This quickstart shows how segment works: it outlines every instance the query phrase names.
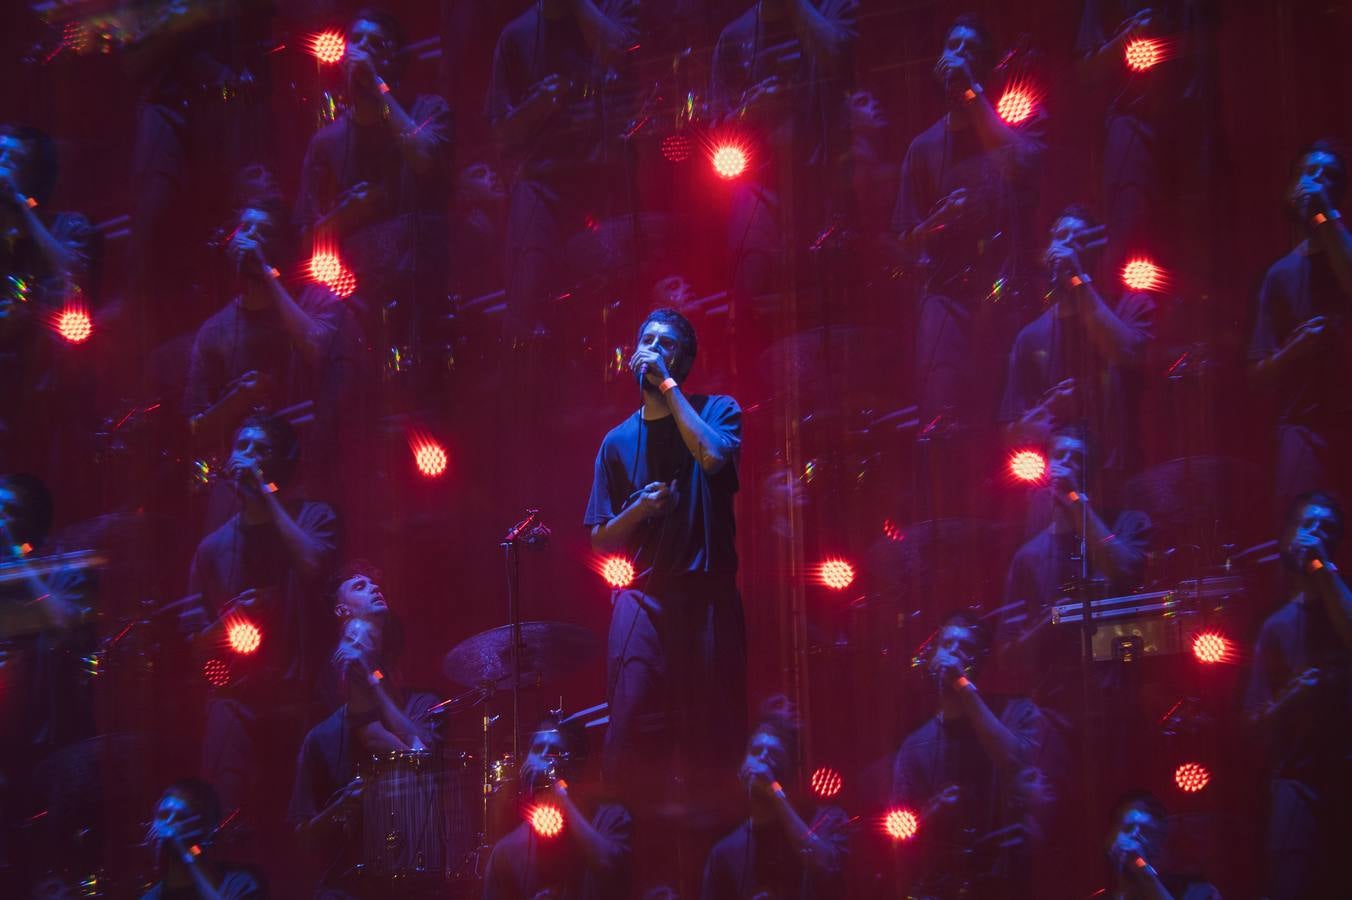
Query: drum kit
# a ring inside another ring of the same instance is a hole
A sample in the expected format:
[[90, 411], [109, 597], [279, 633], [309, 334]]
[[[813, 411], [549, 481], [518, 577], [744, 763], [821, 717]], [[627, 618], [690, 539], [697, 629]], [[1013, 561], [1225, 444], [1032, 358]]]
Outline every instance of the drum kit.
[[431, 890], [441, 883], [472, 883], [482, 876], [489, 847], [517, 822], [519, 750], [494, 754], [493, 727], [502, 717], [492, 711], [494, 700], [509, 693], [516, 684], [531, 690], [557, 681], [595, 657], [599, 643], [589, 630], [566, 623], [533, 621], [493, 628], [465, 639], [445, 654], [443, 673], [469, 690], [433, 707], [433, 712], [457, 714], [481, 710], [482, 745], [474, 752], [443, 744], [438, 750], [396, 751], [372, 758], [362, 766], [361, 873], [374, 881], [393, 882], [412, 887], [422, 884]]

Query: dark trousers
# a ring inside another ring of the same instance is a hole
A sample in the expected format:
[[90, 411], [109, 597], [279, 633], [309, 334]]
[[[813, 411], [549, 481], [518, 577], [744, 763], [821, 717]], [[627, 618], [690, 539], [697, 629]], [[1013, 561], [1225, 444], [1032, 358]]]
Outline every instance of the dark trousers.
[[669, 782], [674, 774], [693, 790], [733, 773], [744, 746], [746, 722], [746, 638], [741, 599], [732, 578], [685, 577], [645, 591], [631, 589], [615, 592], [608, 644], [608, 673], [610, 716], [603, 761], [606, 777], [618, 786], [647, 785], [640, 795], [652, 798], [653, 777]]
[[1327, 786], [1317, 789], [1294, 779], [1275, 778], [1271, 784], [1271, 807], [1266, 848], [1268, 900], [1302, 900], [1346, 895], [1347, 882], [1341, 855], [1345, 852], [1348, 829], [1352, 822], [1345, 809], [1352, 783], [1345, 770], [1337, 781], [1338, 787]]

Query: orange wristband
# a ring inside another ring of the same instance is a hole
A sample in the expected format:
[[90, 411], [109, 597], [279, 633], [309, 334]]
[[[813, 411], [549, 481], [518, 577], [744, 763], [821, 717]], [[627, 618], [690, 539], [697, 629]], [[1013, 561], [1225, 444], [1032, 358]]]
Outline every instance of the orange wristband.
[[660, 384], [660, 390], [662, 394], [668, 393], [672, 388], [676, 387], [678, 383], [674, 378], [668, 377]]

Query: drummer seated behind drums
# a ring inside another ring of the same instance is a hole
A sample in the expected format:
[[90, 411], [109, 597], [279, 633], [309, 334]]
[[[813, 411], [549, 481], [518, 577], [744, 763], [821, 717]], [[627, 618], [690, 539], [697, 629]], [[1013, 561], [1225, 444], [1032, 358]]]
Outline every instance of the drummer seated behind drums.
[[[356, 876], [360, 860], [362, 783], [358, 773], [358, 764], [377, 755], [431, 748], [435, 745], [431, 708], [438, 702], [433, 694], [404, 690], [393, 684], [392, 668], [397, 661], [397, 620], [386, 610], [378, 584], [378, 572], [366, 565], [356, 572], [351, 566], [338, 587], [336, 607], [348, 606], [332, 661], [346, 702], [307, 734], [296, 762], [296, 775], [288, 814], [302, 843], [326, 866], [318, 892], [327, 898], [360, 897], [373, 890], [379, 895], [383, 885], [365, 884]], [[381, 614], [355, 615], [358, 599], [365, 610]]]
[[495, 844], [484, 877], [483, 900], [531, 900], [538, 897], [567, 897], [588, 900], [629, 896], [632, 819], [627, 809], [618, 803], [604, 801], [580, 784], [587, 741], [582, 725], [550, 715], [537, 726], [520, 773], [527, 818]]

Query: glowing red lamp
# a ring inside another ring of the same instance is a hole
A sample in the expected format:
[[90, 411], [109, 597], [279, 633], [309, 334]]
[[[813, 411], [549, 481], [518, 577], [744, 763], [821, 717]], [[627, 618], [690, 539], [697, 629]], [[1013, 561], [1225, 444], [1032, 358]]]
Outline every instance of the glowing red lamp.
[[346, 48], [344, 35], [340, 32], [335, 30], [329, 30], [309, 36], [308, 44], [309, 53], [319, 62], [323, 64], [334, 64], [340, 62], [344, 57]]
[[996, 109], [998, 115], [1008, 125], [1017, 125], [1031, 117], [1035, 107], [1035, 99], [1032, 92], [1026, 88], [1014, 86], [1007, 89], [999, 99]]
[[601, 563], [600, 572], [605, 582], [613, 588], [620, 589], [629, 586], [635, 580], [636, 574], [633, 564], [625, 557], [618, 555], [604, 557]]
[[691, 140], [685, 134], [675, 133], [667, 136], [661, 141], [661, 151], [664, 158], [670, 163], [680, 163], [686, 161], [692, 155], [693, 147]]
[[439, 477], [444, 474], [448, 466], [448, 457], [444, 448], [438, 443], [430, 438], [423, 437], [415, 440], [411, 445], [415, 466], [421, 475], [430, 479]]
[[1209, 631], [1198, 633], [1192, 640], [1192, 651], [1194, 656], [1199, 662], [1207, 664], [1221, 663], [1231, 656], [1230, 641], [1223, 635], [1218, 632]]
[[849, 562], [838, 558], [831, 558], [820, 563], [817, 569], [817, 581], [831, 590], [845, 590], [852, 584], [856, 576], [854, 568]]
[[206, 661], [202, 670], [205, 680], [214, 687], [224, 687], [229, 684], [231, 678], [229, 664], [218, 658], [213, 658]]
[[885, 518], [883, 522], [882, 529], [883, 534], [889, 541], [896, 542], [902, 542], [905, 538], [905, 532], [896, 522], [889, 518]]
[[341, 298], [345, 299], [354, 293], [356, 286], [356, 275], [347, 268], [338, 254], [331, 250], [316, 250], [309, 259], [308, 268], [312, 280], [327, 287]]
[[829, 767], [819, 767], [812, 774], [810, 780], [810, 786], [813, 793], [821, 799], [828, 799], [839, 795], [843, 788], [843, 779], [839, 772]]
[[91, 317], [83, 308], [68, 306], [57, 315], [55, 325], [57, 333], [66, 341], [73, 344], [79, 344], [89, 339], [93, 332], [93, 325]]
[[562, 810], [552, 804], [545, 803], [532, 806], [528, 812], [528, 820], [532, 829], [536, 835], [545, 838], [553, 838], [560, 834], [563, 830], [565, 822]]
[[732, 180], [737, 178], [745, 172], [748, 163], [747, 154], [742, 148], [734, 144], [723, 144], [715, 147], [710, 157], [712, 165], [716, 174], [725, 180]]
[[1207, 767], [1197, 762], [1184, 762], [1176, 767], [1174, 774], [1175, 785], [1182, 791], [1186, 793], [1196, 793], [1204, 789], [1209, 783], [1211, 779], [1211, 773]]
[[908, 841], [914, 838], [918, 832], [920, 823], [918, 815], [912, 810], [905, 808], [894, 808], [884, 813], [883, 826], [889, 837], [896, 841]]
[[240, 655], [251, 655], [259, 649], [262, 639], [262, 633], [259, 627], [248, 619], [238, 618], [227, 624], [227, 639], [231, 650]]
[[1035, 483], [1040, 482], [1045, 478], [1047, 470], [1047, 460], [1042, 454], [1034, 450], [1021, 450], [1013, 453], [1009, 460], [1009, 470], [1014, 479], [1028, 483]]
[[1126, 66], [1133, 72], [1144, 72], [1158, 65], [1164, 58], [1164, 46], [1161, 40], [1153, 38], [1136, 38], [1129, 41], [1125, 47], [1124, 56]]
[[1124, 264], [1121, 275], [1124, 285], [1135, 291], [1152, 291], [1160, 289], [1164, 285], [1165, 277], [1162, 269], [1149, 259], [1141, 257], [1129, 260]]

